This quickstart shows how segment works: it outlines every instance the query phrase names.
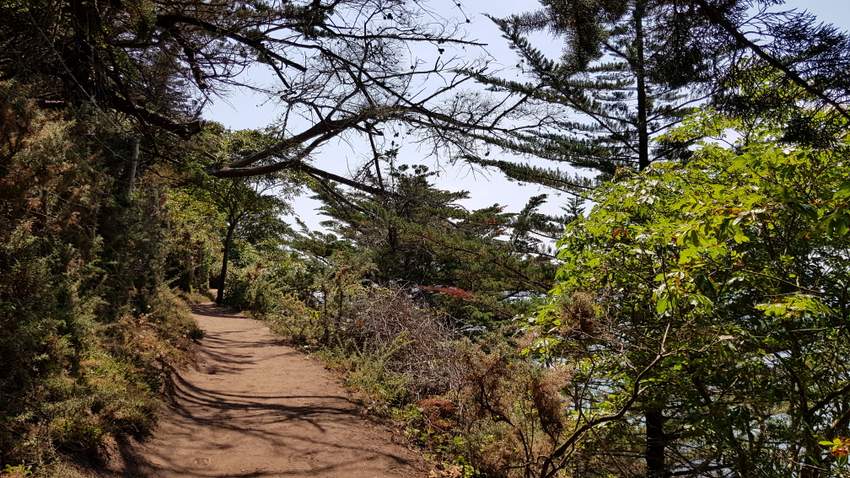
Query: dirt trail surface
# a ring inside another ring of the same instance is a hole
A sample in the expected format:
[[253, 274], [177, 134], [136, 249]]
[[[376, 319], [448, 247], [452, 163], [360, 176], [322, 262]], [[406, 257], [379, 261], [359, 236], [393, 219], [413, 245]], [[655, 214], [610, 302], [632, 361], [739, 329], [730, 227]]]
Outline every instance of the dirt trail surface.
[[200, 346], [197, 369], [185, 371], [175, 377], [174, 401], [165, 411], [153, 436], [143, 442], [122, 445], [111, 471], [117, 476], [135, 477], [424, 477], [419, 457], [403, 446], [397, 433], [369, 422], [361, 416], [360, 409], [328, 371], [318, 362], [285, 345], [260, 322], [224, 312], [209, 304], [196, 307], [193, 315], [206, 334]]

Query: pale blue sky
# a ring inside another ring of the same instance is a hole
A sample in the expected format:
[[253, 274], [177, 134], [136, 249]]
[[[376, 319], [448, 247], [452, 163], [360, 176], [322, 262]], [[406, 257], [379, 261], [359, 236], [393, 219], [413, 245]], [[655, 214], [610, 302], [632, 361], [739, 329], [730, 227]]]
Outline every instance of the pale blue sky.
[[[485, 207], [497, 203], [507, 205], [510, 211], [518, 211], [532, 195], [547, 193], [551, 196], [545, 210], [556, 213], [566, 199], [545, 188], [526, 185], [522, 186], [508, 181], [496, 172], [471, 171], [468, 167], [447, 165], [444, 158], [425, 157], [425, 153], [412, 146], [406, 146], [400, 156], [401, 161], [413, 164], [422, 163], [440, 169], [438, 185], [445, 189], [470, 191], [470, 199], [463, 204], [469, 208]], [[540, 4], [535, 0], [498, 1], [494, 0], [462, 0], [463, 9], [471, 21], [466, 28], [470, 36], [488, 44], [487, 50], [494, 58], [504, 60], [505, 65], [513, 65], [513, 54], [508, 50], [495, 25], [481, 13], [486, 12], [496, 17], [536, 9]], [[219, 122], [232, 129], [260, 128], [274, 122], [278, 115], [273, 104], [261, 96], [244, 91], [232, 91], [226, 98], [218, 100], [205, 111], [206, 118]], [[318, 154], [314, 163], [318, 167], [346, 175], [368, 159], [371, 152], [357, 145], [341, 143], [325, 149]], [[850, 30], [850, 0], [788, 0], [785, 6], [807, 9], [814, 13], [822, 20]], [[322, 219], [314, 210], [319, 204], [305, 196], [294, 199], [294, 210], [309, 227], [316, 227]], [[433, 0], [435, 10], [445, 11], [445, 16], [451, 17], [459, 14], [452, 0]], [[267, 72], [258, 70], [249, 72], [252, 81], [259, 85], [270, 85], [275, 80]], [[561, 47], [553, 41], [553, 52]]]

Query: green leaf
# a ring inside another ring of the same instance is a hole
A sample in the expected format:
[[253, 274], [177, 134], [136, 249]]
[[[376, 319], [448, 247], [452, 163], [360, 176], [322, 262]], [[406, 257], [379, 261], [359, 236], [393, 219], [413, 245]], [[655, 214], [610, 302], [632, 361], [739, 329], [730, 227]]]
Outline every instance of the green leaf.
[[656, 311], [659, 315], [663, 315], [665, 313], [669, 310], [669, 298], [665, 295], [661, 297], [656, 301]]
[[850, 181], [847, 181], [841, 184], [836, 192], [833, 197], [833, 199], [838, 200], [842, 200], [850, 198]]
[[750, 241], [749, 237], [744, 233], [742, 229], [738, 228], [737, 227], [733, 238], [735, 242], [739, 244], [743, 243], [748, 242]]

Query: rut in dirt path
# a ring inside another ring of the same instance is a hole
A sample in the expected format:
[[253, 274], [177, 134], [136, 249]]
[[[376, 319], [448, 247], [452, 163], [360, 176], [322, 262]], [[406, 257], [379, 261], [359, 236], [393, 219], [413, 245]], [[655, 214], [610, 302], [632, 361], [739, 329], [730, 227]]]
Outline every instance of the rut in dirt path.
[[388, 429], [369, 422], [361, 416], [359, 407], [320, 363], [283, 344], [262, 322], [223, 312], [210, 304], [194, 307], [194, 317], [206, 334], [200, 346], [197, 369], [176, 374], [174, 401], [164, 412], [152, 437], [144, 441], [119, 447], [120, 456], [111, 470], [120, 476], [155, 477], [342, 477], [363, 478], [424, 476], [420, 458], [399, 443], [403, 440]]

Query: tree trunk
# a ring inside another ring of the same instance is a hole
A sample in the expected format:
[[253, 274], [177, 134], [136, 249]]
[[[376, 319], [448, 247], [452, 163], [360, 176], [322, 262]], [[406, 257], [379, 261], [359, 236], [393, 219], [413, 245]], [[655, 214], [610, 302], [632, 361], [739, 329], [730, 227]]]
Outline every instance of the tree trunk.
[[639, 155], [638, 168], [641, 172], [650, 165], [648, 122], [648, 98], [646, 82], [645, 64], [643, 19], [645, 14], [645, 6], [643, 1], [639, 0], [636, 4], [634, 12], [635, 32], [635, 50], [634, 67], [636, 76], [637, 88], [637, 117], [638, 149]]
[[646, 445], [645, 453], [646, 469], [646, 478], [665, 478], [669, 476], [667, 473], [665, 459], [666, 438], [664, 432], [664, 425], [665, 419], [663, 415], [662, 409], [653, 406], [645, 411]]
[[127, 165], [125, 176], [125, 189], [123, 194], [125, 201], [129, 202], [131, 198], [135, 185], [136, 178], [140, 154], [140, 141], [138, 137], [132, 139], [131, 148], [131, 154], [129, 163]]
[[235, 220], [229, 223], [224, 243], [222, 264], [216, 299], [216, 304], [221, 304], [223, 300], [229, 257], [232, 246], [233, 236], [236, 225]]
[[[829, 465], [825, 465], [822, 455], [823, 448], [818, 444], [818, 440], [814, 434], [810, 432], [804, 441], [805, 450], [805, 454], [802, 460], [802, 466], [800, 474], [800, 478], [820, 478], [826, 475]], [[817, 426], [815, 415], [809, 408], [807, 403], [801, 407], [806, 430], [815, 430]], [[846, 412], [844, 416], [838, 415], [833, 424], [832, 430], [842, 430], [841, 422], [850, 420], [850, 412]], [[835, 433], [828, 433], [826, 438], [835, 438]]]
[[69, 7], [74, 35], [74, 41], [65, 49], [66, 61], [68, 75], [63, 75], [63, 80], [66, 97], [70, 99], [72, 103], [79, 104], [86, 103], [96, 99], [97, 90], [93, 73], [94, 52], [91, 45], [96, 44], [93, 40], [91, 34], [96, 16], [92, 11], [92, 4], [83, 0], [71, 0]]
[[194, 292], [196, 279], [195, 273], [196, 269], [196, 264], [194, 260], [194, 254], [191, 252], [189, 252], [186, 259], [185, 282], [185, 290], [190, 293]]

